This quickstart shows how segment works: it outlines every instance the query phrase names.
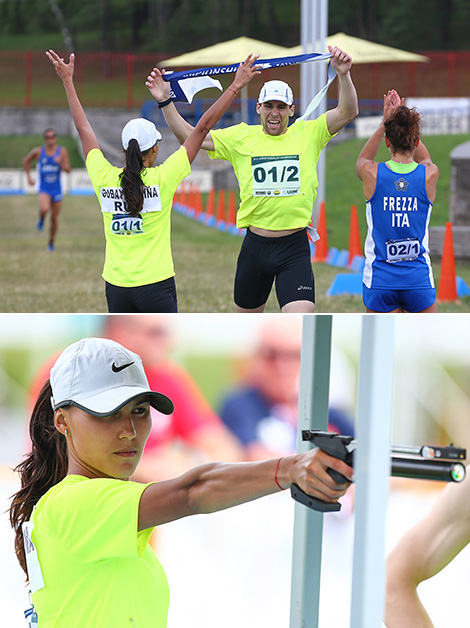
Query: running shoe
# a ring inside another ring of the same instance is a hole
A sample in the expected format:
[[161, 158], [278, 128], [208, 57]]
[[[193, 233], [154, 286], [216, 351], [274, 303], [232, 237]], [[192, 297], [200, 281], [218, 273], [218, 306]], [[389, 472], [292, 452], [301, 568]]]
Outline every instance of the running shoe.
[[41, 231], [43, 228], [44, 220], [44, 216], [40, 216], [37, 221], [37, 222], [36, 226], [38, 231]]
[[49, 242], [47, 246], [47, 251], [49, 252], [53, 252], [55, 250], [53, 242]]

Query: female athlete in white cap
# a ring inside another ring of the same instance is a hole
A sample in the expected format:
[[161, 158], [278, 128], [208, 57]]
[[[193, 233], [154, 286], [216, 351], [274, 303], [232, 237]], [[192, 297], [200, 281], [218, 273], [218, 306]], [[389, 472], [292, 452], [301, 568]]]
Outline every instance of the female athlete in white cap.
[[148, 543], [153, 527], [193, 514], [214, 512], [280, 491], [295, 483], [310, 494], [328, 502], [334, 502], [346, 492], [349, 483], [337, 485], [326, 472], [330, 466], [350, 478], [353, 469], [318, 449], [277, 460], [247, 463], [209, 463], [199, 466], [172, 480], [146, 484], [129, 481], [138, 464], [151, 427], [150, 405], [167, 415], [173, 411], [173, 404], [166, 396], [150, 390], [139, 356], [109, 339], [85, 338], [67, 348], [57, 360], [38, 398], [30, 420], [31, 454], [16, 468], [21, 477], [21, 489], [14, 495], [9, 517], [16, 534], [16, 554], [29, 580], [33, 605], [28, 613], [42, 626], [137, 628], [166, 628], [169, 599], [168, 585], [163, 568]]
[[[255, 74], [260, 74], [259, 66], [253, 64], [257, 58], [251, 55], [241, 64], [231, 85], [201, 118], [187, 141], [159, 167], [153, 167], [159, 149], [157, 143], [163, 137], [152, 122], [144, 119], [132, 119], [122, 130], [122, 144], [127, 156], [124, 169], [115, 167], [106, 160], [101, 151], [95, 135], [76, 93], [73, 81], [75, 55], [71, 54], [68, 64], [51, 49], [46, 53], [63, 82], [72, 116], [80, 137], [86, 159], [86, 165], [103, 213], [106, 242], [106, 253], [103, 274], [106, 284], [106, 295], [109, 312], [118, 313], [153, 312], [177, 312], [177, 300], [170, 240], [170, 212], [175, 191], [179, 184], [191, 171], [190, 165], [195, 158], [206, 135], [227, 109], [241, 88], [247, 84]], [[157, 78], [149, 78], [146, 84], [151, 92]]]

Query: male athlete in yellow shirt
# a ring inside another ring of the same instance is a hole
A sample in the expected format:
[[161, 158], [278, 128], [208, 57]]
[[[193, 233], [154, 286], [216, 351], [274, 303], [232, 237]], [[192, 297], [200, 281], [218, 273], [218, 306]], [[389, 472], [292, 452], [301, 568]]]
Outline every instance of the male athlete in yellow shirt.
[[[212, 158], [227, 160], [232, 164], [239, 182], [241, 201], [237, 216], [237, 226], [248, 229], [239, 254], [235, 279], [234, 297], [237, 312], [263, 312], [275, 279], [277, 299], [282, 312], [314, 312], [315, 288], [306, 228], [310, 221], [318, 183], [316, 167], [320, 153], [330, 139], [358, 114], [357, 94], [350, 76], [352, 58], [340, 49], [329, 46], [332, 67], [338, 72], [339, 86], [338, 106], [313, 121], [299, 121], [288, 127], [289, 120], [294, 114], [293, 94], [289, 86], [282, 81], [269, 81], [262, 87], [256, 108], [262, 125], [249, 126], [244, 123], [224, 129], [212, 130], [202, 144]], [[182, 144], [194, 128], [182, 118], [169, 98], [170, 84], [161, 80], [162, 74], [155, 69], [150, 77], [158, 82], [160, 91], [157, 95], [169, 127]]]

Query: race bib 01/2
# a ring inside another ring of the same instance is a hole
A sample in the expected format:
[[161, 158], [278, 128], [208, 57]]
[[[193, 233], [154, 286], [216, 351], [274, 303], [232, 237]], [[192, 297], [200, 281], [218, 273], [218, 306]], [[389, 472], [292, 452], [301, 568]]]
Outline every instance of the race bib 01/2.
[[300, 194], [300, 178], [299, 155], [282, 155], [284, 156], [252, 157], [252, 166], [253, 196], [257, 197], [264, 196], [291, 196]]

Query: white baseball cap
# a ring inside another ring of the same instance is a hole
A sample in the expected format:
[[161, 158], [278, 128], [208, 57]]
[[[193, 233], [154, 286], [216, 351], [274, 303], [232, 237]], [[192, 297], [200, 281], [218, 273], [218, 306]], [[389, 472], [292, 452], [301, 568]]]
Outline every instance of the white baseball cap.
[[162, 135], [157, 129], [154, 123], [144, 118], [137, 118], [129, 121], [124, 127], [122, 131], [122, 146], [126, 151], [131, 139], [136, 139], [139, 145], [141, 152], [143, 152], [154, 146], [156, 142], [162, 140]]
[[116, 412], [130, 401], [145, 394], [154, 408], [165, 414], [172, 414], [174, 407], [172, 401], [166, 396], [150, 389], [140, 357], [113, 340], [101, 338], [84, 338], [65, 349], [51, 369], [50, 380], [52, 391], [51, 403], [54, 410], [64, 406], [73, 405], [94, 416], [108, 416]]
[[283, 81], [277, 80], [272, 80], [265, 83], [261, 89], [258, 100], [259, 104], [269, 101], [280, 101], [289, 105], [293, 105], [293, 93], [289, 85]]

